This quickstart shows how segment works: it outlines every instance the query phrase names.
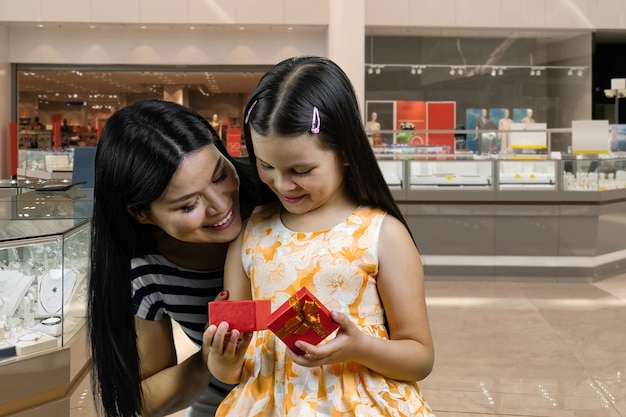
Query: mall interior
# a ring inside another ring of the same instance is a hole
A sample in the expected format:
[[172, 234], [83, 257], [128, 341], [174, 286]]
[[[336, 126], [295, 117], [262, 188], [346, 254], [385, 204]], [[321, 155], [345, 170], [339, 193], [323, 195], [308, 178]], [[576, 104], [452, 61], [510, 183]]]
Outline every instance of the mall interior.
[[[93, 158], [102, 129], [113, 112], [144, 98], [168, 99], [195, 109], [215, 127], [232, 155], [247, 155], [241, 139], [242, 112], [261, 75], [282, 59], [302, 55], [326, 56], [337, 63], [348, 75], [360, 100], [362, 118], [381, 169], [414, 237], [424, 265], [426, 302], [435, 348], [434, 371], [418, 384], [435, 414], [444, 417], [506, 416], [511, 417], [626, 417], [626, 145], [626, 65], [626, 3], [621, 0], [439, 0], [106, 0], [0, 0], [0, 325], [0, 417], [95, 416], [90, 384], [90, 361], [86, 328], [86, 302], [93, 203]], [[181, 362], [198, 349], [174, 322], [177, 356]], [[46, 285], [61, 281], [61, 296], [47, 297]], [[169, 415], [184, 417], [185, 409]]]

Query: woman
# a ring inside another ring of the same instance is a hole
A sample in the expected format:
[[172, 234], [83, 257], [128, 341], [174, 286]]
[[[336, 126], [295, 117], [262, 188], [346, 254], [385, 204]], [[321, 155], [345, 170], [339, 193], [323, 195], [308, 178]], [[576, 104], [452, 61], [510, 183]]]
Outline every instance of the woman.
[[[202, 346], [202, 336], [207, 319], [207, 301], [227, 296], [222, 292], [223, 267], [227, 246], [240, 232], [243, 218], [247, 217], [255, 203], [253, 178], [241, 164], [230, 157], [216, 133], [205, 119], [193, 110], [174, 103], [160, 100], [144, 100], [119, 110], [108, 121], [101, 137], [96, 154], [90, 288], [89, 293], [89, 331], [93, 361], [94, 394], [107, 416], [156, 416], [166, 415], [192, 405], [187, 415], [211, 415], [230, 387], [211, 380], [207, 367], [208, 346]], [[177, 320], [187, 335], [202, 349], [178, 365], [170, 319]]]

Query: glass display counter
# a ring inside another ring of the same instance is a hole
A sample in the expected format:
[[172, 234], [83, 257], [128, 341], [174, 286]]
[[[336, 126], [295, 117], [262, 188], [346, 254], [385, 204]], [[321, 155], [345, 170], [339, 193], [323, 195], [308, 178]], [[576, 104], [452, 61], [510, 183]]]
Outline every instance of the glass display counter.
[[572, 191], [608, 191], [613, 190], [626, 189], [626, 155], [617, 157], [589, 158], [580, 157], [575, 159], [567, 159], [562, 161], [562, 184], [563, 190]]
[[24, 149], [19, 150], [18, 155], [18, 161], [17, 176], [25, 178], [54, 179], [71, 179], [73, 168], [73, 149], [69, 148], [62, 150]]
[[90, 192], [72, 193], [46, 193], [35, 191], [0, 199], [0, 348], [4, 359], [31, 353], [52, 347], [62, 346], [84, 325], [86, 284], [90, 238], [90, 210], [93, 201]]
[[[12, 415], [70, 415], [67, 387], [74, 386], [87, 377], [89, 357], [86, 332], [88, 278], [93, 198], [91, 190], [72, 190], [68, 192], [29, 191], [0, 199], [0, 400], [3, 410]], [[61, 414], [57, 411], [59, 407], [65, 408]]]
[[557, 165], [559, 161], [555, 160], [497, 160], [498, 172], [498, 190], [523, 190], [532, 189], [557, 190]]
[[388, 155], [380, 156], [378, 163], [390, 189], [396, 193], [416, 191], [440, 190], [509, 191], [532, 191], [536, 190], [551, 191], [605, 191], [626, 189], [626, 155], [609, 155], [601, 157], [585, 158], [571, 156], [563, 159], [550, 159], [546, 157], [522, 158], [493, 158], [477, 157], [469, 160], [466, 155], [458, 159], [448, 157], [444, 159], [424, 159], [417, 155], [413, 158], [406, 154], [399, 158], [389, 158]]
[[423, 188], [440, 187], [447, 187], [489, 189], [493, 186], [493, 163], [489, 160], [478, 160], [474, 161], [462, 160], [441, 160], [437, 161], [428, 160], [424, 161], [409, 161], [409, 185], [411, 190]]

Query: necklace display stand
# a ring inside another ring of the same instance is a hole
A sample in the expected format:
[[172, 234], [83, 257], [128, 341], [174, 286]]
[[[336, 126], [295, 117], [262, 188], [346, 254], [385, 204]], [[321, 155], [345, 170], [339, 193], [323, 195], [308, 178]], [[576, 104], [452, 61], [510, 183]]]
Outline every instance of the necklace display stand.
[[36, 314], [39, 317], [56, 315], [60, 313], [62, 308], [69, 300], [75, 285], [77, 276], [76, 272], [70, 269], [65, 271], [65, 276], [62, 269], [51, 269], [38, 278], [38, 310]]
[[35, 276], [27, 276], [18, 271], [10, 270], [0, 270], [0, 299], [8, 299], [8, 304], [5, 309], [8, 318], [13, 316], [35, 279]]

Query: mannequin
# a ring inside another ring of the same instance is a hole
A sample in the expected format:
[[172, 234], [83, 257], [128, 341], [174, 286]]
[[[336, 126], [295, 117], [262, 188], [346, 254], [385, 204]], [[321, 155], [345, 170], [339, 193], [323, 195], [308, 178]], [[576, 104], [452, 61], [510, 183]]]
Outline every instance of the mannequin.
[[377, 112], [372, 112], [369, 119], [366, 124], [366, 130], [368, 133], [368, 138], [372, 146], [383, 146], [382, 136], [379, 132], [381, 128], [380, 124], [377, 120]]
[[495, 129], [495, 126], [489, 117], [488, 111], [486, 108], [482, 108], [480, 118], [476, 122], [476, 131], [480, 133], [477, 134], [478, 144], [478, 150], [480, 154], [489, 154], [491, 151], [493, 139], [492, 135], [495, 136], [492, 132], [484, 133], [481, 131], [484, 130]]
[[500, 119], [498, 123], [498, 128], [501, 142], [500, 147], [500, 152], [503, 152], [507, 151], [509, 146], [508, 141], [509, 134], [506, 131], [510, 130], [513, 121], [510, 116], [510, 110], [505, 108], [503, 118]]
[[209, 122], [210, 124], [217, 133], [220, 138], [224, 139], [223, 136], [223, 130], [222, 132], [223, 125], [219, 117], [216, 113], [212, 115], [212, 119]]
[[535, 119], [533, 117], [533, 110], [529, 108], [526, 112], [526, 117], [524, 117], [521, 121], [521, 123], [535, 123]]

